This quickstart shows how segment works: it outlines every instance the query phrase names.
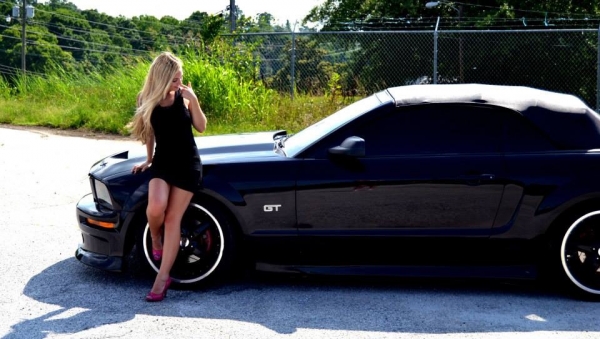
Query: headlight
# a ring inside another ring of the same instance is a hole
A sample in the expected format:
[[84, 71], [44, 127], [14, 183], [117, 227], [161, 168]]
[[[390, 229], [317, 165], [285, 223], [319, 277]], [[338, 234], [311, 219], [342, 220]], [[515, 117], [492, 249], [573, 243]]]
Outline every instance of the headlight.
[[108, 190], [105, 184], [104, 184], [100, 181], [96, 179], [93, 180], [94, 184], [95, 196], [97, 203], [103, 206], [108, 208], [113, 209], [112, 199], [111, 198]]

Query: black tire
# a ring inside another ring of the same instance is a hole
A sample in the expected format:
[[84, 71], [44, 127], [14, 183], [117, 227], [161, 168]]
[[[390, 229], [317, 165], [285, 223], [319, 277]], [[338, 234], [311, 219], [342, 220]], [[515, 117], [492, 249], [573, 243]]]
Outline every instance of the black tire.
[[[235, 238], [231, 222], [219, 207], [212, 203], [192, 201], [184, 214], [181, 227], [181, 237], [179, 253], [170, 274], [174, 283], [195, 287], [221, 280], [229, 276], [233, 265], [236, 249]], [[138, 270], [158, 272], [161, 263], [153, 260], [151, 253], [151, 238], [147, 222], [139, 226], [135, 245], [138, 264]]]
[[553, 252], [552, 256], [558, 277], [562, 285], [566, 287], [568, 293], [575, 297], [588, 300], [600, 301], [600, 211], [591, 211], [593, 212], [582, 213], [575, 217], [569, 219], [554, 237]]
[[156, 273], [152, 270], [145, 257], [141, 245], [142, 241], [140, 240], [142, 237], [144, 228], [147, 224], [146, 209], [144, 205], [136, 214], [131, 222], [130, 229], [132, 233], [133, 244], [129, 246], [129, 250], [125, 249], [124, 264], [124, 272], [133, 278], [151, 278]]

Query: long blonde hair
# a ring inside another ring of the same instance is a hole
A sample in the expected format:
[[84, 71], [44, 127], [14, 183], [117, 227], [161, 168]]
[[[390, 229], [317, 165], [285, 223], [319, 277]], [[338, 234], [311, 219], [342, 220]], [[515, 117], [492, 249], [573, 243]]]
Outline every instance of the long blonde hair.
[[142, 89], [138, 94], [136, 111], [132, 121], [128, 126], [133, 136], [144, 145], [153, 132], [150, 120], [151, 116], [154, 109], [167, 95], [173, 79], [176, 73], [182, 70], [182, 61], [170, 52], [163, 52], [155, 58], [151, 65]]

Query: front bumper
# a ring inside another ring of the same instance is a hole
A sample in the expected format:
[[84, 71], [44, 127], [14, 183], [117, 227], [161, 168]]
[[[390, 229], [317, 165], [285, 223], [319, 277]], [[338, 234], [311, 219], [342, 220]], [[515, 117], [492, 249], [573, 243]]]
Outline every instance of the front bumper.
[[[98, 209], [93, 199], [92, 194], [88, 194], [79, 201], [76, 208], [77, 218], [80, 230], [82, 234], [82, 243], [80, 243], [75, 253], [75, 257], [84, 264], [101, 269], [111, 271], [121, 271], [123, 267], [123, 258], [125, 239], [125, 234], [119, 233], [119, 218], [117, 213], [113, 211], [103, 211]], [[113, 230], [92, 225], [87, 221], [88, 218], [98, 221], [115, 223], [116, 227]]]
[[81, 262], [86, 265], [90, 266], [104, 270], [109, 271], [121, 272], [123, 267], [123, 261], [122, 257], [113, 257], [99, 254], [87, 251], [81, 247], [81, 243], [75, 253], [75, 257]]

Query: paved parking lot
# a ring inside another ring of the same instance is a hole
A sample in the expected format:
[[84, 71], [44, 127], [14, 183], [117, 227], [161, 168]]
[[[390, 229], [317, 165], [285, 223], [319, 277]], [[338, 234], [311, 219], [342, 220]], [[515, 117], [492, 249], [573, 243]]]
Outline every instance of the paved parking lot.
[[324, 279], [311, 279], [277, 276], [251, 275], [241, 280], [206, 290], [172, 290], [164, 302], [152, 304], [143, 301], [152, 281], [92, 269], [81, 264], [72, 256], [80, 239], [75, 220], [75, 203], [89, 191], [87, 172], [94, 161], [120, 150], [144, 146], [123, 138], [108, 139], [95, 136], [58, 135], [50, 130], [34, 129], [16, 129], [0, 125], [0, 224], [2, 235], [0, 245], [0, 336], [6, 338], [361, 338], [600, 338], [600, 303], [580, 302], [530, 284], [510, 284], [498, 282], [423, 281]]

